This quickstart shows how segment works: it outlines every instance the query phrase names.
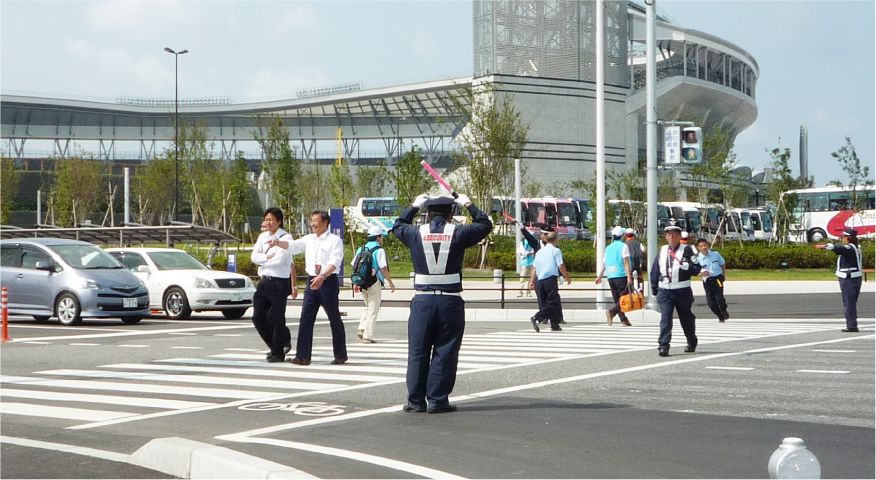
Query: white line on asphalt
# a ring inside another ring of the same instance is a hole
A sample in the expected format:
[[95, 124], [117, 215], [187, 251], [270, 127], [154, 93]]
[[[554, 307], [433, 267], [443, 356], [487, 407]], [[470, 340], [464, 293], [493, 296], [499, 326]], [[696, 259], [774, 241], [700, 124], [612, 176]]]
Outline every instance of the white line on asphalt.
[[128, 463], [129, 455], [120, 453], [77, 446], [12, 437], [6, 436], [0, 436], [0, 443], [41, 449], [58, 451], [108, 460], [117, 462]]
[[144, 381], [227, 385], [296, 390], [311, 390], [332, 389], [343, 385], [334, 383], [300, 382], [230, 377], [226, 377], [194, 375], [182, 375], [152, 374], [144, 372], [123, 372], [68, 369], [58, 369], [34, 372], [43, 375], [50, 375], [70, 377], [125, 379]]
[[305, 369], [273, 368], [252, 368], [246, 369], [203, 366], [191, 366], [144, 364], [123, 363], [100, 366], [100, 368], [110, 368], [128, 370], [150, 370], [167, 371], [188, 372], [219, 373], [237, 375], [294, 378], [364, 382], [371, 382], [395, 380], [399, 377], [369, 375], [339, 374], [302, 371]]
[[724, 370], [731, 370], [746, 371], [755, 370], [755, 368], [751, 367], [740, 367], [720, 366], [708, 366], [704, 367], [707, 369]]
[[14, 402], [3, 402], [0, 406], [0, 413], [5, 414], [22, 415], [64, 419], [86, 421], [101, 421], [127, 417], [136, 415], [136, 413], [83, 409], [64, 407], [57, 407], [45, 405], [39, 405]]
[[182, 332], [170, 332], [167, 334], [171, 335], [188, 336], [194, 336], [198, 335], [196, 333]]
[[795, 372], [804, 373], [813, 373], [836, 374], [845, 374], [850, 373], [850, 371], [844, 370], [816, 370], [804, 369], [800, 369]]
[[[25, 328], [30, 329], [37, 329], [60, 330], [70, 331], [72, 327], [60, 325], [53, 326], [51, 325], [38, 325], [16, 324], [10, 323], [8, 327], [21, 329]], [[79, 326], [75, 326], [75, 331], [87, 331], [110, 332], [129, 332], [130, 330], [110, 328], [91, 328]]]
[[465, 479], [447, 472], [384, 457], [377, 456], [360, 452], [335, 448], [322, 445], [318, 445], [274, 439], [256, 438], [243, 437], [238, 435], [222, 435], [214, 438], [221, 440], [243, 443], [253, 443], [305, 451], [322, 455], [326, 455], [367, 463], [408, 473], [414, 475], [434, 479]]
[[857, 350], [835, 349], [813, 349], [812, 352], [831, 353], [855, 353], [856, 351]]
[[22, 343], [26, 342], [56, 340], [70, 340], [100, 338], [105, 338], [131, 336], [161, 335], [166, 334], [175, 334], [182, 335], [186, 332], [197, 332], [215, 330], [221, 330], [240, 329], [244, 328], [251, 329], [251, 325], [227, 325], [222, 325], [206, 327], [195, 327], [181, 330], [177, 329], [147, 330], [136, 330], [114, 331], [114, 333], [94, 334], [59, 336], [30, 338], [18, 340], [12, 340], [13, 343], [17, 342]]
[[191, 350], [202, 349], [205, 347], [199, 346], [172, 346], [169, 348], [174, 349], [189, 349]]
[[138, 344], [119, 344], [118, 347], [125, 348], [148, 348], [149, 346], [150, 345]]
[[101, 403], [158, 408], [181, 409], [215, 405], [215, 403], [177, 400], [168, 400], [160, 398], [132, 397], [90, 394], [69, 393], [52, 391], [17, 389], [6, 387], [0, 390], [0, 397], [10, 397], [60, 401]]
[[36, 378], [17, 379], [3, 376], [0, 380], [4, 383], [24, 384], [32, 386], [117, 391], [154, 393], [165, 394], [237, 399], [253, 399], [272, 396], [272, 392], [256, 391], [245, 391], [237, 389], [220, 389], [193, 387], [185, 387], [174, 385], [161, 386], [150, 384], [144, 384], [109, 382], [77, 380], [47, 380]]
[[[51, 344], [51, 342], [41, 341], [19, 340], [18, 343], [32, 344], [39, 345], [46, 345]], [[12, 341], [15, 342], [15, 340]]]

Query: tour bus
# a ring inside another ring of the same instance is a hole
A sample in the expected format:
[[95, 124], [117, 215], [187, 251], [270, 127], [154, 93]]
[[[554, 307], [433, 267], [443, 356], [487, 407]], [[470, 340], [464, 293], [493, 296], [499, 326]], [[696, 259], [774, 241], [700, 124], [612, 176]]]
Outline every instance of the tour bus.
[[733, 208], [728, 212], [726, 222], [728, 237], [734, 236], [744, 241], [749, 241], [754, 240], [754, 229], [752, 223], [750, 210], [746, 208]]
[[395, 197], [362, 197], [358, 199], [356, 206], [351, 206], [345, 207], [345, 213], [350, 222], [350, 227], [353, 231], [360, 232], [367, 232], [368, 228], [375, 225], [380, 227], [387, 231], [391, 229], [401, 212], [401, 208]]
[[767, 209], [753, 209], [749, 211], [755, 240], [771, 240], [775, 239], [775, 235], [771, 212]]
[[535, 231], [539, 223], [553, 228], [560, 238], [568, 238], [573, 239], [577, 238], [577, 215], [576, 208], [571, 199], [567, 198], [542, 197], [538, 198], [521, 198], [521, 208], [523, 215], [523, 224], [529, 229]]
[[697, 203], [691, 202], [664, 202], [663, 204], [669, 208], [671, 214], [681, 225], [683, 229], [691, 234], [691, 236], [698, 237], [702, 235], [702, 223], [701, 214]]
[[589, 200], [578, 198], [571, 198], [572, 201], [576, 209], [576, 226], [578, 230], [577, 239], [588, 241], [592, 239], [592, 234], [590, 230], [590, 225], [593, 220], [593, 212]]
[[[858, 232], [858, 238], [876, 238], [876, 188], [872, 185], [860, 185], [855, 188], [832, 186], [793, 190], [784, 192], [781, 205], [789, 205], [793, 218], [789, 228], [788, 240], [798, 242], [819, 242], [827, 240], [836, 240], [841, 238], [844, 227], [854, 227]], [[855, 196], [855, 205], [851, 205]]]

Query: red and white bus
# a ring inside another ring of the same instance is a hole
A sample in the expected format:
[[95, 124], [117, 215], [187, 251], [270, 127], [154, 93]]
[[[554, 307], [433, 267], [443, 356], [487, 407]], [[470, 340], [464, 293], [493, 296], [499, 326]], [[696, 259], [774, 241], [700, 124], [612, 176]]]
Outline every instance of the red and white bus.
[[876, 188], [872, 185], [861, 185], [854, 188], [832, 186], [792, 190], [783, 193], [785, 202], [793, 196], [796, 200], [792, 211], [793, 219], [789, 229], [788, 240], [798, 242], [818, 242], [826, 240], [836, 240], [841, 238], [843, 229], [850, 226], [857, 230], [859, 238], [876, 238]]
[[575, 203], [569, 198], [543, 197], [539, 198], [521, 198], [521, 207], [524, 225], [529, 229], [535, 231], [537, 225], [542, 224], [553, 228], [560, 238], [576, 239], [578, 234], [577, 219], [577, 209]]

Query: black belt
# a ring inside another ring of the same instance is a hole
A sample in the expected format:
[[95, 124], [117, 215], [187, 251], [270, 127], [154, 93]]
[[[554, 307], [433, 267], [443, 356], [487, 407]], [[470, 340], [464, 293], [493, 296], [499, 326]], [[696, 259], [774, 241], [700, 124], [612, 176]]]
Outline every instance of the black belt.
[[280, 277], [263, 275], [259, 277], [262, 281], [283, 280], [290, 280], [289, 277]]

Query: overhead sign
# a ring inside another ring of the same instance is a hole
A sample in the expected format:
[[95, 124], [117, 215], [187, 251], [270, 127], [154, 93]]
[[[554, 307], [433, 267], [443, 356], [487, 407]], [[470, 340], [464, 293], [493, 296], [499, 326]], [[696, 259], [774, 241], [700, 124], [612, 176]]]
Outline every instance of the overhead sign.
[[664, 164], [681, 164], [681, 127], [677, 126], [670, 126], [665, 128], [664, 133]]

